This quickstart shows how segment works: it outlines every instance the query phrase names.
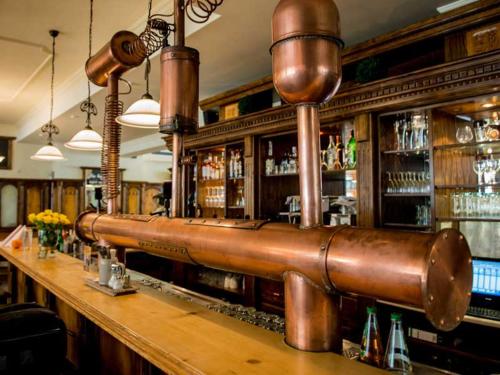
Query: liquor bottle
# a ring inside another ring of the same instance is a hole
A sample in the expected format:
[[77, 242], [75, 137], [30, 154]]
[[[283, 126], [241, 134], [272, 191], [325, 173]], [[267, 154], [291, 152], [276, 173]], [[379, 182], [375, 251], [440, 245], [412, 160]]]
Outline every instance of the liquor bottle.
[[329, 144], [327, 148], [327, 170], [333, 170], [334, 168], [336, 157], [336, 153], [335, 144], [333, 140], [333, 135], [329, 135]]
[[206, 158], [202, 160], [201, 165], [201, 174], [202, 180], [206, 180], [207, 178], [207, 160]]
[[242, 162], [240, 152], [241, 151], [237, 150], [236, 153], [235, 173], [235, 175], [236, 178], [241, 178], [242, 176], [243, 169], [242, 166]]
[[348, 168], [352, 169], [356, 167], [356, 154], [357, 144], [354, 135], [354, 130], [351, 131], [351, 136], [348, 142], [346, 149], [346, 168]]
[[391, 313], [391, 327], [388, 340], [386, 353], [384, 359], [384, 368], [390, 371], [396, 372], [399, 374], [410, 374], [412, 371], [412, 366], [409, 357], [401, 321], [401, 314], [397, 313]]
[[57, 232], [57, 237], [56, 248], [59, 252], [63, 253], [64, 251], [64, 230], [62, 229], [58, 229]]
[[207, 163], [207, 179], [213, 179], [213, 165], [212, 154], [210, 153], [208, 154]]
[[224, 179], [225, 177], [225, 161], [224, 154], [222, 154], [221, 157], [219, 165], [219, 179]]
[[282, 159], [280, 166], [280, 174], [288, 174], [289, 165], [288, 164], [288, 153], [285, 152]]
[[214, 156], [214, 161], [212, 169], [212, 178], [215, 179], [220, 179], [220, 164], [218, 158], [218, 156]]
[[294, 147], [293, 145], [292, 150], [289, 160], [289, 172], [287, 173], [293, 174], [297, 173], [298, 170], [297, 165], [297, 150], [295, 146]]
[[334, 168], [332, 169], [338, 170], [343, 169], [344, 165], [344, 146], [341, 140], [341, 136], [340, 135], [336, 135], [336, 142], [335, 147], [336, 155], [336, 159], [334, 163]]
[[398, 114], [395, 121], [393, 125], [394, 127], [394, 134], [396, 146], [395, 148], [396, 150], [400, 150], [401, 148], [401, 139], [399, 130], [401, 125], [400, 122], [400, 118], [399, 114]]
[[235, 178], [235, 175], [234, 170], [235, 172], [234, 163], [234, 152], [235, 151], [231, 150], [230, 154], [229, 171], [229, 177], [230, 179]]
[[378, 367], [382, 367], [383, 361], [383, 352], [380, 335], [376, 313], [376, 307], [367, 307], [368, 318], [365, 324], [361, 345], [360, 361]]
[[275, 166], [275, 162], [273, 156], [273, 150], [272, 141], [269, 141], [268, 144], [268, 156], [265, 163], [265, 174], [268, 175], [268, 176], [273, 174], [274, 172]]

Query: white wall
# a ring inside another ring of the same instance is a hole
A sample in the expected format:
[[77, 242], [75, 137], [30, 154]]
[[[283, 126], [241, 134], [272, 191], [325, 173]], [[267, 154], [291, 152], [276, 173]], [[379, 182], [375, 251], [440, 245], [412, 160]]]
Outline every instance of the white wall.
[[[68, 149], [61, 144], [56, 145], [63, 153], [67, 160], [56, 162], [34, 161], [29, 158], [42, 146], [25, 143], [19, 143], [14, 140], [13, 149], [12, 170], [0, 170], [0, 178], [46, 179], [56, 178], [57, 179], [82, 179], [82, 171], [80, 167], [100, 167], [100, 152], [81, 152]], [[171, 166], [171, 158], [156, 158], [145, 156], [135, 158], [125, 157], [120, 157], [120, 168], [125, 169], [124, 174], [124, 181], [143, 181], [155, 183], [160, 183], [171, 178], [168, 170]], [[0, 124], [0, 136], [11, 136], [15, 137], [17, 132], [17, 127], [12, 125]]]

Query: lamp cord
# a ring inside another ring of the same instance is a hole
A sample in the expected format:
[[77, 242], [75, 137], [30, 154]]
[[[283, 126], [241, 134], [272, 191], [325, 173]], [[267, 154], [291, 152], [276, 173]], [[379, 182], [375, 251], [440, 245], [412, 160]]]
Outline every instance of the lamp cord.
[[[149, 88], [149, 76], [151, 68], [149, 54], [147, 54], [146, 57], [145, 75], [146, 85], [146, 95], [150, 97]], [[151, 18], [152, 6], [152, 0], [148, 0], [148, 9], [147, 22], [148, 24]], [[149, 42], [149, 37], [148, 39], [148, 44]]]

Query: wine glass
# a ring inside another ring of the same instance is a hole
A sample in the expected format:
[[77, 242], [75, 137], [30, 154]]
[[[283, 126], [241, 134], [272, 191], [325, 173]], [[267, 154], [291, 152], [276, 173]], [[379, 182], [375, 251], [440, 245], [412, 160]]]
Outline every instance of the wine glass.
[[463, 126], [459, 127], [456, 132], [456, 138], [458, 142], [463, 144], [468, 143], [472, 141], [474, 136], [471, 128], [468, 124]]
[[478, 185], [482, 185], [483, 183], [483, 175], [485, 171], [486, 165], [485, 161], [483, 160], [477, 160], [473, 162], [473, 170], [478, 176]]

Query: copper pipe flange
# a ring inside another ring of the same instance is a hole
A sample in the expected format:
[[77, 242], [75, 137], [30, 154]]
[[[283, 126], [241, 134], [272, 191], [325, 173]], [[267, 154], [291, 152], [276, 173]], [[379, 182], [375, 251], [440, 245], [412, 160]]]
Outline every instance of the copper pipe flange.
[[[422, 285], [423, 305], [427, 317], [436, 328], [445, 331], [449, 331], [455, 328], [463, 319], [471, 298], [472, 276], [472, 260], [467, 242], [462, 234], [455, 230], [447, 229], [437, 233], [427, 259], [427, 273], [422, 276]], [[439, 305], [435, 301], [440, 301]]]

